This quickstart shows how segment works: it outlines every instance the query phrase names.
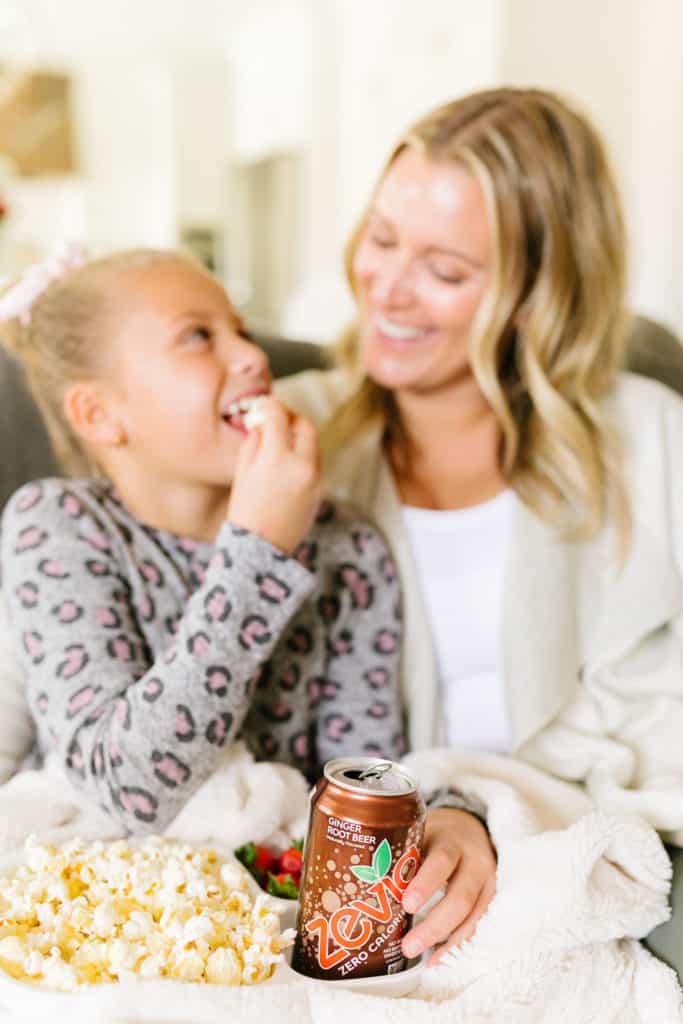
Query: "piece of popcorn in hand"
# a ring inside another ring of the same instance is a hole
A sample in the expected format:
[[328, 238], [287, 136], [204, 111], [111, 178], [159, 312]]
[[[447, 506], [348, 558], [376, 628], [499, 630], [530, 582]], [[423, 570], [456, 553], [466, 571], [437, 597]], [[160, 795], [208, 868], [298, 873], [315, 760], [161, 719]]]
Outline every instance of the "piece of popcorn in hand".
[[266, 400], [266, 396], [257, 396], [251, 400], [248, 410], [243, 414], [242, 421], [247, 430], [251, 432], [257, 427], [262, 425], [264, 421], [264, 405]]

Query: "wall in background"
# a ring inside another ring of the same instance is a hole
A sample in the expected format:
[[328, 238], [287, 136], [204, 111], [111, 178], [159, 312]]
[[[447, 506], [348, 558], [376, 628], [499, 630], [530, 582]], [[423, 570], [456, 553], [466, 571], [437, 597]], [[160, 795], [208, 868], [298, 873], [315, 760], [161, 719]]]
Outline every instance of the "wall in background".
[[632, 234], [634, 304], [646, 313], [667, 320], [683, 339], [683, 170], [683, 60], [681, 56], [683, 37], [683, 3], [679, 0], [654, 0], [638, 8], [639, 51], [636, 72], [637, 88], [635, 98], [633, 143], [630, 166], [632, 171], [629, 209]]
[[80, 158], [88, 221], [88, 243], [95, 251], [143, 244], [155, 246], [174, 244], [176, 239], [176, 159], [172, 81], [169, 67], [164, 61], [141, 58], [127, 62], [124, 74], [118, 57], [100, 57], [80, 61], [74, 69], [74, 91], [78, 109]]
[[683, 272], [683, 63], [679, 50], [683, 39], [683, 4], [677, 0], [572, 0], [571, 4], [535, 0], [508, 0], [502, 35], [500, 80], [522, 85], [535, 84], [560, 91], [590, 114], [606, 138], [623, 192], [631, 240], [631, 294], [634, 307], [668, 323], [683, 337], [683, 297], [679, 283]]
[[502, 2], [498, 0], [480, 0], [475, 4], [454, 0], [423, 0], [403, 5], [402, 17], [396, 17], [395, 5], [354, 0], [337, 0], [335, 8], [338, 25], [336, 36], [338, 71], [338, 136], [340, 192], [338, 210], [337, 241], [341, 243], [355, 223], [391, 147], [408, 124], [432, 106], [466, 92], [492, 84], [496, 80], [499, 57]]
[[81, 0], [3, 0], [0, 59], [68, 71], [74, 78], [81, 172], [54, 185], [54, 216], [50, 217], [50, 183], [43, 183], [32, 198], [23, 185], [17, 193], [24, 231], [37, 249], [49, 247], [63, 234], [69, 215], [97, 249], [138, 243], [174, 245], [184, 224], [224, 224], [228, 254], [231, 246], [230, 191], [233, 170], [285, 152], [297, 160], [297, 227], [286, 255], [295, 285], [280, 319], [286, 328], [318, 339], [331, 337], [350, 309], [340, 269], [342, 243], [364, 204], [390, 146], [401, 129], [417, 114], [444, 99], [481, 86], [506, 82], [554, 87], [574, 98], [593, 116], [607, 137], [622, 182], [633, 243], [632, 298], [636, 307], [671, 324], [683, 337], [683, 127], [683, 64], [679, 52], [683, 31], [682, 0], [488, 0], [254, 0], [193, 0], [191, 20], [184, 0], [122, 0], [105, 7]]

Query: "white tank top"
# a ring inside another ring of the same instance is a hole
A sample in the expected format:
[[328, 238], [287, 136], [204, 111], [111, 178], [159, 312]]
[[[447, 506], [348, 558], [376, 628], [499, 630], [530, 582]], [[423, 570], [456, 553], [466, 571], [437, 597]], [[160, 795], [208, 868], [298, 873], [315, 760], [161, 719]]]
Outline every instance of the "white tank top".
[[504, 570], [511, 517], [516, 498], [513, 491], [506, 490], [493, 499], [473, 507], [457, 510], [439, 511], [403, 506], [403, 514], [410, 540], [430, 624], [437, 663], [448, 745], [453, 748], [464, 748], [499, 753], [510, 753], [512, 740], [503, 676], [502, 633], [502, 603]]

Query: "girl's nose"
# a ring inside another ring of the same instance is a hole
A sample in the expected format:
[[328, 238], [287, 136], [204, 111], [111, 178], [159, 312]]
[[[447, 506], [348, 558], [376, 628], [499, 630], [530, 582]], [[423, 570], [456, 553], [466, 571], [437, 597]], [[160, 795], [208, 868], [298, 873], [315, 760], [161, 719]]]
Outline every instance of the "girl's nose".
[[243, 376], [259, 376], [270, 377], [267, 355], [261, 348], [251, 341], [241, 340], [239, 345], [234, 348], [230, 354], [229, 367], [231, 374]]

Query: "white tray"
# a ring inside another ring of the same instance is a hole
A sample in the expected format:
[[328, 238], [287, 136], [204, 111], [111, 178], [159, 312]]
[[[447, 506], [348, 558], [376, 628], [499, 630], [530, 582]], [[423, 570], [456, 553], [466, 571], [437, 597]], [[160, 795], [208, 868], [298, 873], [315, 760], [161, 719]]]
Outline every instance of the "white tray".
[[[394, 998], [407, 995], [418, 985], [423, 964], [418, 960], [401, 973], [374, 977], [342, 979], [329, 982], [313, 981], [290, 968], [291, 946], [269, 980], [250, 986], [225, 986], [168, 979], [132, 979], [81, 986], [73, 992], [58, 992], [14, 979], [0, 968], [0, 1020], [4, 1011], [44, 1022], [52, 1017], [55, 1022], [74, 1024], [78, 1021], [134, 1021], [139, 1022], [186, 1021], [203, 1019], [209, 1005], [213, 1007], [207, 1019], [212, 1019], [217, 1003], [225, 1001], [226, 1013], [233, 1002], [240, 1001], [236, 993], [254, 993], [255, 1002], [260, 1003], [257, 991], [279, 986], [332, 985], [336, 988]], [[295, 926], [298, 902], [270, 896], [271, 904], [280, 915], [283, 929]], [[0, 857], [0, 874], [6, 875], [14, 872], [25, 859], [23, 851]], [[214, 848], [224, 860], [234, 859], [232, 852], [227, 852], [217, 844], [205, 842], [197, 845]], [[255, 895], [263, 892], [254, 879], [248, 875], [248, 881]], [[170, 1005], [177, 1009], [177, 1013], [168, 1011]]]

